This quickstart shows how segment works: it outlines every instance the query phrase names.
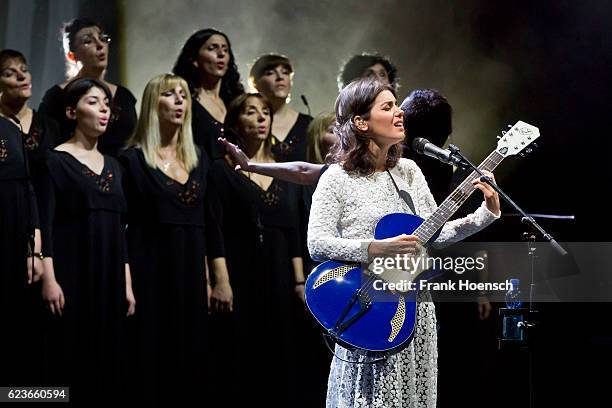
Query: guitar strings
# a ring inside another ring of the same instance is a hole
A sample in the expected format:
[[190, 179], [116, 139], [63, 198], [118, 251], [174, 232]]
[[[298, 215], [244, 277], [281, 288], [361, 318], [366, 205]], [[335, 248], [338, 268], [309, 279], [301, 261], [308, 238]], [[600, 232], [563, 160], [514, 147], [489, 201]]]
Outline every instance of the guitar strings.
[[[446, 222], [448, 219], [445, 215], [446, 221], [438, 217], [437, 213], [441, 212], [443, 213], [447, 211], [453, 213], [457, 210], [474, 191], [474, 187], [467, 192], [467, 188], [471, 186], [471, 181], [479, 174], [473, 170], [456, 189], [447, 197], [430, 217], [425, 221], [414, 231], [414, 235], [418, 237], [421, 242], [427, 242], [438, 228], [428, 225], [435, 221], [438, 223]], [[500, 164], [504, 157], [499, 154], [494, 150], [478, 167], [478, 169], [492, 171]], [[364, 292], [371, 297], [372, 295], [371, 289], [373, 288], [372, 283], [376, 280], [376, 276], [369, 271], [367, 279], [363, 282], [358, 290], [360, 292]], [[422, 235], [424, 229], [429, 235]], [[431, 231], [434, 227], [435, 231]]]

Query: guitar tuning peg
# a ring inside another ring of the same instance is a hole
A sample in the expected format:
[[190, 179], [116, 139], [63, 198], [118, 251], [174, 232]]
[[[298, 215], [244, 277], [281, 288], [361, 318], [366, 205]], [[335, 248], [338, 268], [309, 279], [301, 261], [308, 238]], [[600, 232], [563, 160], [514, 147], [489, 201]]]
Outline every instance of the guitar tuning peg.
[[510, 128], [508, 129], [512, 128], [512, 125], [507, 125], [507, 128]]
[[502, 132], [502, 135], [505, 135], [507, 132], [504, 130], [502, 130], [501, 134]]
[[519, 153], [519, 156], [523, 158], [525, 157], [525, 154], [523, 153]]
[[503, 137], [501, 136], [496, 136], [496, 139], [499, 140]]

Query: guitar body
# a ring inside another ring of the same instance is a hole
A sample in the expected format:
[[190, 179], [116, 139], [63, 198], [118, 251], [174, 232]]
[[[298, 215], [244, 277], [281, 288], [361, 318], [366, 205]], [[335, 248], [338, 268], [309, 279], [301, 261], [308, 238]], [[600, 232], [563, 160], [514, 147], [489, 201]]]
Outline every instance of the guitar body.
[[[338, 343], [349, 349], [359, 349], [371, 352], [392, 354], [398, 352], [409, 344], [413, 337], [416, 321], [416, 300], [419, 290], [411, 290], [404, 292], [394, 292], [387, 290], [377, 290], [374, 283], [381, 278], [364, 269], [359, 265], [330, 260], [318, 265], [309, 276], [305, 285], [306, 303], [311, 313], [328, 334]], [[419, 217], [409, 214], [394, 213], [381, 218], [375, 229], [375, 239], [384, 239], [403, 234], [411, 235], [424, 220]], [[425, 271], [412, 279], [416, 281], [432, 279], [436, 275], [436, 271]], [[370, 307], [364, 312], [364, 303], [369, 303]], [[337, 326], [350, 322], [344, 329]], [[360, 288], [362, 294], [368, 293], [360, 298]]]

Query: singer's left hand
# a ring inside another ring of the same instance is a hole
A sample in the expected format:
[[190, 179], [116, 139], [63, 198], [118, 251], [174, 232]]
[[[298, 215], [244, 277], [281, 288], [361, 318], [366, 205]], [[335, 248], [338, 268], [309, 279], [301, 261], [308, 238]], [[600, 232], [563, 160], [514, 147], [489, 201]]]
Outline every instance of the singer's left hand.
[[237, 145], [232, 143], [228, 141], [224, 138], [218, 138], [218, 143], [222, 144], [225, 148], [227, 152], [235, 163], [236, 163], [235, 168], [236, 171], [242, 170], [245, 171], [250, 171], [252, 170], [250, 166], [249, 159], [246, 155]]
[[[487, 209], [494, 214], [498, 216], [500, 215], [500, 205], [499, 196], [497, 192], [488, 184], [484, 182], [479, 179], [474, 179], [472, 182], [474, 187], [482, 191], [485, 199]], [[495, 183], [495, 179], [493, 173], [486, 171], [482, 171], [486, 175]]]

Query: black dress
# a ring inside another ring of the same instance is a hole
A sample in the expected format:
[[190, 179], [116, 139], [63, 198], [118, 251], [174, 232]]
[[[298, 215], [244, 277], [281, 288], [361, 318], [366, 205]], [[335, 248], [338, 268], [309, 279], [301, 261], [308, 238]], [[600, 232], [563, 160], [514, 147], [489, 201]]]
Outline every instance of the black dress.
[[36, 189], [39, 202], [43, 252], [46, 256], [53, 257], [55, 276], [64, 293], [66, 303], [62, 317], [51, 318], [46, 348], [48, 366], [46, 372], [47, 384], [69, 384], [71, 401], [82, 401], [94, 395], [99, 402], [109, 398], [115, 400], [116, 396], [107, 390], [112, 389], [119, 391], [119, 383], [121, 372], [120, 356], [124, 321], [127, 311], [124, 266], [127, 260], [124, 230], [121, 219], [127, 208], [122, 188], [122, 173], [118, 162], [110, 156], [104, 156], [104, 168], [99, 176], [67, 152], [53, 151], [48, 154], [46, 171]]
[[60, 136], [59, 127], [56, 121], [50, 117], [33, 110], [32, 122], [28, 133], [22, 133], [28, 158], [29, 166], [32, 179], [37, 179], [44, 170], [46, 157], [49, 151], [59, 144]]
[[0, 384], [7, 385], [30, 384], [34, 370], [28, 360], [33, 345], [25, 341], [32, 340], [30, 328], [31, 320], [28, 315], [29, 307], [28, 303], [29, 295], [26, 264], [27, 250], [27, 231], [37, 227], [36, 199], [27, 176], [24, 148], [19, 130], [13, 123], [0, 116], [0, 326], [2, 330], [0, 336]]
[[307, 128], [313, 118], [300, 112], [295, 123], [283, 141], [278, 140], [275, 136], [273, 139], [272, 152], [276, 160], [280, 162], [301, 161], [306, 161], [307, 145], [308, 145], [307, 134]]
[[[194, 99], [192, 113], [192, 128], [194, 143], [203, 149], [211, 161], [217, 159], [224, 157], [225, 153], [225, 148], [217, 141], [219, 137], [225, 137], [224, 134], [223, 124], [212, 117], [212, 116], [198, 101]], [[233, 141], [229, 135], [231, 141]]]
[[[126, 88], [118, 85], [111, 104], [111, 115], [106, 132], [99, 137], [98, 148], [101, 153], [117, 157], [135, 128], [137, 121], [137, 115], [135, 107], [136, 99], [132, 93]], [[56, 144], [58, 145], [65, 142], [70, 138], [74, 128], [74, 122], [67, 119], [65, 111], [64, 94], [64, 90], [59, 85], [55, 85], [46, 92], [39, 107], [40, 112], [53, 118], [59, 124], [60, 130], [60, 138]]]
[[[225, 257], [234, 296], [234, 311], [232, 315], [216, 315], [210, 332], [214, 342], [213, 349], [221, 359], [213, 364], [219, 369], [220, 387], [230, 387], [226, 392], [231, 398], [225, 403], [242, 401], [241, 394], [248, 395], [252, 404], [262, 403], [269, 406], [295, 406], [290, 398], [299, 398], [299, 393], [296, 389], [299, 351], [294, 343], [293, 316], [295, 279], [291, 259], [302, 256], [298, 228], [299, 186], [274, 179], [266, 192], [223, 159], [214, 162], [210, 172], [209, 201], [211, 208], [212, 219], [208, 226], [211, 237], [209, 241], [209, 258]], [[223, 368], [229, 371], [229, 377], [224, 377]]]
[[140, 403], [156, 403], [165, 406], [182, 398], [206, 400], [202, 387], [206, 386], [205, 376], [206, 330], [207, 306], [205, 271], [204, 196], [207, 184], [206, 177], [209, 164], [207, 157], [201, 157], [196, 168], [192, 170], [187, 181], [182, 184], [165, 175], [160, 169], [152, 169], [146, 162], [140, 148], [130, 148], [121, 155], [120, 160], [124, 168], [124, 184], [129, 208], [127, 236], [129, 258], [137, 307], [133, 328], [131, 353], [134, 357], [135, 374], [130, 376], [138, 386], [136, 400]]

